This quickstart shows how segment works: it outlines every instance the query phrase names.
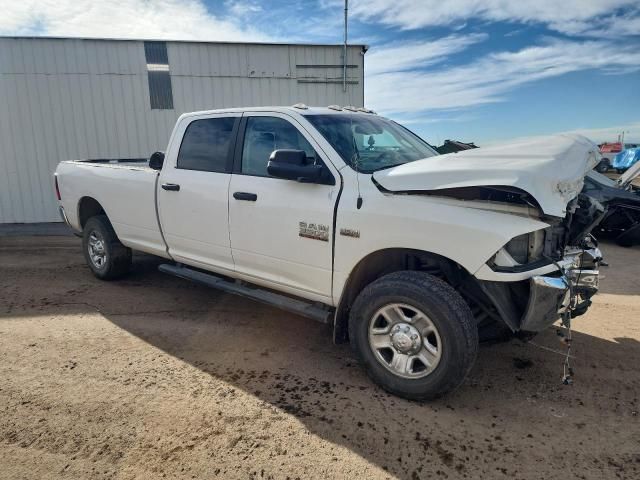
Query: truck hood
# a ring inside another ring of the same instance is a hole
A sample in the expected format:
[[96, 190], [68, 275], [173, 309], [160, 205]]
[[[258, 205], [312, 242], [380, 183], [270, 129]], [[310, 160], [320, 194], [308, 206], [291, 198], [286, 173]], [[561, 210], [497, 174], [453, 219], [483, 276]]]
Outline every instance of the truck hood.
[[582, 191], [584, 176], [598, 163], [600, 156], [597, 146], [585, 137], [575, 134], [564, 134], [551, 136], [520, 139], [499, 145], [431, 157], [373, 173], [374, 180], [385, 189], [392, 192], [433, 191], [469, 187], [514, 187], [525, 191], [535, 199], [545, 214], [561, 217], [565, 217], [567, 204]]

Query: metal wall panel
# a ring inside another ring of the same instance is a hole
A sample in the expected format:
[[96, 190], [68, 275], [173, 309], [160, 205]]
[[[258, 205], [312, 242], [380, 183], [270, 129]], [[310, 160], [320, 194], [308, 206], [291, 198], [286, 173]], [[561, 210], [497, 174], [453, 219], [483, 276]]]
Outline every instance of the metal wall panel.
[[315, 105], [337, 104], [363, 106], [363, 56], [361, 46], [349, 46], [347, 92], [342, 90], [342, 46], [272, 45], [187, 42], [167, 42], [174, 106], [174, 110], [151, 110], [143, 41], [122, 40], [30, 38], [6, 38], [0, 39], [0, 223], [46, 222], [59, 220], [51, 175], [60, 160], [84, 158], [132, 158], [147, 157], [156, 150], [164, 150], [175, 121], [180, 114], [190, 111], [245, 106], [290, 105], [299, 102]]

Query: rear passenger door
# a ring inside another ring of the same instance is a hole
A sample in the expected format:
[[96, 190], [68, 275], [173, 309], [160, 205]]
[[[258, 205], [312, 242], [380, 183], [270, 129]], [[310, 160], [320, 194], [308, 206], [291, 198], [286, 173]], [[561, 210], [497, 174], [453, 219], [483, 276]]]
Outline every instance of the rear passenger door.
[[177, 261], [227, 274], [234, 270], [228, 231], [228, 192], [236, 134], [240, 121], [240, 114], [217, 114], [198, 117], [185, 117], [175, 134], [181, 142], [173, 140], [159, 179], [158, 194], [158, 209], [162, 230], [170, 255]]
[[[340, 177], [312, 137], [294, 118], [284, 114], [267, 112], [244, 113], [239, 133], [229, 194], [230, 232], [232, 251], [237, 274], [244, 279], [306, 298], [327, 303], [331, 302], [333, 222], [334, 210], [340, 187]], [[308, 162], [326, 165], [327, 184], [304, 183], [268, 176], [267, 165], [271, 153], [277, 149], [305, 150]]]

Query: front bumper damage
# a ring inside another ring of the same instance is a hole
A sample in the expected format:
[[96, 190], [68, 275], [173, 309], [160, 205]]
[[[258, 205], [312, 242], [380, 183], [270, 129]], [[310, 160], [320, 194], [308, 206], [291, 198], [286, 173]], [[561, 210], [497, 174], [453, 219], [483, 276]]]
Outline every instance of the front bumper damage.
[[529, 300], [524, 314], [520, 323], [520, 330], [530, 332], [538, 332], [547, 328], [569, 309], [574, 317], [585, 313], [591, 303], [591, 297], [598, 291], [599, 279], [599, 272], [598, 265], [602, 257], [600, 250], [596, 248], [575, 253], [569, 268], [564, 268], [559, 276], [535, 276], [530, 279], [530, 289]]
[[591, 304], [591, 297], [598, 291], [599, 277], [599, 263], [603, 257], [597, 246], [586, 250], [578, 249], [566, 252], [561, 266], [558, 263], [558, 271], [551, 274], [533, 276], [527, 281], [519, 282], [518, 288], [509, 289], [504, 282], [482, 282], [481, 286], [486, 295], [491, 299], [503, 321], [514, 331], [531, 332], [539, 332], [549, 327], [570, 309], [572, 317], [584, 314]]

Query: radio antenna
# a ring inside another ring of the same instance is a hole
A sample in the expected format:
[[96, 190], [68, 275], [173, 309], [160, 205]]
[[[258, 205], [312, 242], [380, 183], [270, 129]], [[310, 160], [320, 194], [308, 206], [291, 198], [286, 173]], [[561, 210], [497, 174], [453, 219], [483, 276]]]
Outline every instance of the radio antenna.
[[347, 92], [347, 50], [348, 28], [348, 0], [345, 0], [344, 5], [344, 35], [343, 58], [343, 92]]
[[359, 174], [359, 170], [360, 156], [357, 146], [354, 134], [353, 121], [350, 117], [350, 131], [354, 152], [352, 156], [352, 162], [355, 168], [357, 189], [358, 194], [357, 201], [357, 209], [361, 208], [363, 201], [360, 190]]

